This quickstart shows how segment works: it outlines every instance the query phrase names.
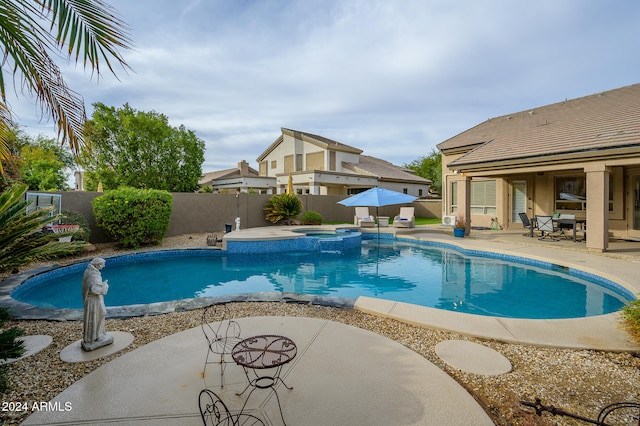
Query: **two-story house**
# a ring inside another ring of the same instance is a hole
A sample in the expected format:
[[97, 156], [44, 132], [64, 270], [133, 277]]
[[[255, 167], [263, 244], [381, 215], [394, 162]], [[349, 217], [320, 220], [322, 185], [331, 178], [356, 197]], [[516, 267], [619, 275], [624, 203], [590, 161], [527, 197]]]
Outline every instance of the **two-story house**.
[[351, 195], [376, 186], [420, 197], [428, 195], [430, 180], [417, 176], [410, 170], [371, 156], [362, 155], [362, 150], [321, 136], [294, 130], [282, 128], [281, 134], [257, 159], [259, 166], [259, 175], [263, 177], [276, 177], [278, 193], [285, 192], [289, 177], [291, 175], [295, 192], [302, 194], [323, 195]]

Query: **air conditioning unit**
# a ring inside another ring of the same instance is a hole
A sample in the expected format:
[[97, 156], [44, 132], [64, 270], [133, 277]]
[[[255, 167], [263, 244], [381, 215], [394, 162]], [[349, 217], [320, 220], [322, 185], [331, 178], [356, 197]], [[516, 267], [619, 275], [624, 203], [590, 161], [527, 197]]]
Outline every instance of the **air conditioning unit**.
[[445, 225], [450, 226], [454, 226], [456, 220], [456, 216], [452, 215], [447, 215], [442, 217], [442, 224]]

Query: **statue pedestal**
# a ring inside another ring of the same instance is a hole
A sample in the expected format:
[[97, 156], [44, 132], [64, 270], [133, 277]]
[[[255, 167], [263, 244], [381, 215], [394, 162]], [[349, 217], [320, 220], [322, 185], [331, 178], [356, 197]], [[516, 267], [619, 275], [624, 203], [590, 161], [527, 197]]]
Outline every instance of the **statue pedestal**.
[[82, 341], [81, 346], [84, 351], [92, 351], [111, 344], [115, 341], [112, 335], [106, 332], [100, 339], [92, 342], [88, 342]]

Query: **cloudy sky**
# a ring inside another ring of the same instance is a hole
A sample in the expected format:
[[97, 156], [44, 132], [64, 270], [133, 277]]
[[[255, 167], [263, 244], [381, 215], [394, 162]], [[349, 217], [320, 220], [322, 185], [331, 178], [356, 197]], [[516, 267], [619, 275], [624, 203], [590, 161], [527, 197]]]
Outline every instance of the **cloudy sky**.
[[[135, 48], [124, 55], [133, 72], [118, 72], [119, 80], [106, 73], [99, 81], [79, 67], [63, 68], [68, 84], [83, 95], [89, 116], [95, 101], [118, 107], [128, 102], [134, 109], [164, 113], [174, 127], [183, 124], [206, 143], [204, 172], [234, 167], [243, 158], [256, 168], [256, 159], [279, 135], [282, 127], [318, 134], [358, 148], [366, 153], [401, 165], [428, 154], [439, 143], [487, 119], [640, 82], [640, 2], [596, 0], [457, 0], [108, 0], [130, 26]], [[27, 133], [55, 135], [52, 122], [38, 122], [37, 110], [29, 99], [22, 96], [11, 104]]]

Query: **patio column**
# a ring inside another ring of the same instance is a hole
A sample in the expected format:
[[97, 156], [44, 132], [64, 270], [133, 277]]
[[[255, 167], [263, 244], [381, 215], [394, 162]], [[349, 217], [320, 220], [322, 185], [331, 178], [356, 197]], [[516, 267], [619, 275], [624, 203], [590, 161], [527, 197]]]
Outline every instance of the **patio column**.
[[465, 235], [469, 235], [470, 231], [471, 213], [471, 178], [467, 176], [463, 173], [464, 181], [459, 181], [458, 188], [458, 212], [463, 214], [466, 222], [465, 227]]
[[586, 246], [588, 251], [597, 252], [605, 252], [608, 248], [609, 233], [608, 228], [609, 204], [609, 189], [610, 169], [603, 163], [585, 166], [586, 179], [587, 201], [586, 213], [587, 227], [587, 239]]

